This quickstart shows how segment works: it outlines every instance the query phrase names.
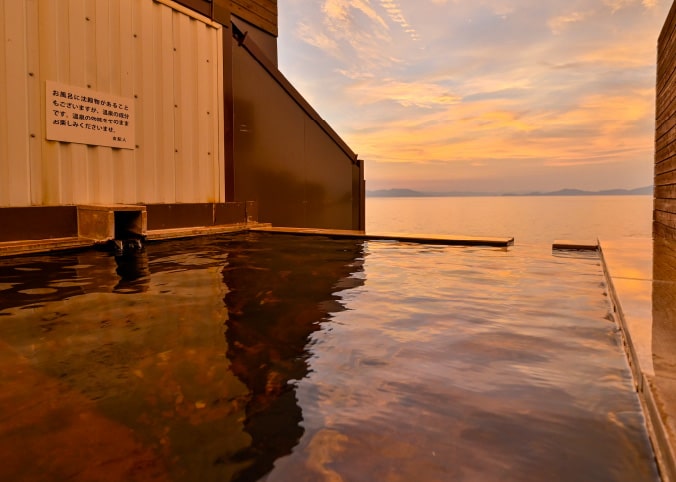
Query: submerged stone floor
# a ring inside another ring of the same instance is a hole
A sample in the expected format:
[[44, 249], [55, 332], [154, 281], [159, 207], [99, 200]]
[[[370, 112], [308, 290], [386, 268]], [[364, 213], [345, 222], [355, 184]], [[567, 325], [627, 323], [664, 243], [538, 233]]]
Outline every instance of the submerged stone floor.
[[623, 327], [626, 345], [637, 389], [644, 407], [651, 436], [664, 481], [676, 481], [676, 467], [674, 449], [676, 445], [676, 241], [672, 240], [644, 238], [627, 238], [620, 240], [600, 241], [604, 262], [610, 282], [617, 319]]

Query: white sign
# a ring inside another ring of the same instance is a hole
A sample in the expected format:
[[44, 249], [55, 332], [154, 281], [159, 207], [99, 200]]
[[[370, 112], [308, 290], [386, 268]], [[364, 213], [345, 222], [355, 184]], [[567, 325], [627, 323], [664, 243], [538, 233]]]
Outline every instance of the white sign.
[[135, 149], [134, 103], [133, 99], [116, 96], [83, 88], [71, 86], [50, 81], [46, 81], [46, 102], [45, 106], [46, 130], [46, 138], [50, 140], [104, 146], [127, 149]]

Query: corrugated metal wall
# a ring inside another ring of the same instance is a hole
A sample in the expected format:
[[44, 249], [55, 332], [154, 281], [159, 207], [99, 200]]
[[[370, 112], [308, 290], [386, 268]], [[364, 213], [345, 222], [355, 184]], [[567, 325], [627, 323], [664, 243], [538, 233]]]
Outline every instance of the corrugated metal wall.
[[[17, 206], [98, 203], [224, 202], [224, 185], [222, 29], [218, 24], [202, 21], [181, 7], [171, 8], [171, 2], [147, 0], [0, 0], [0, 174], [0, 206]], [[128, 150], [64, 143], [45, 140], [45, 79], [134, 99], [136, 114], [136, 150]]]
[[656, 112], [655, 163], [655, 196], [654, 229], [656, 234], [676, 238], [676, 4], [673, 4], [658, 41], [657, 87]]

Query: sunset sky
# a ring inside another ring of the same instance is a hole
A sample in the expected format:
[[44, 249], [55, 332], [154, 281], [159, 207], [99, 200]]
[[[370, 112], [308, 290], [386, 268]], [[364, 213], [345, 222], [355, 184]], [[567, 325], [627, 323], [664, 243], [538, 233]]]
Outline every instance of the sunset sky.
[[280, 28], [278, 45], [280, 69], [366, 163], [367, 189], [406, 188], [435, 191], [466, 190], [492, 192], [516, 192], [532, 190], [631, 188], [652, 184], [653, 169], [655, 72], [657, 38], [672, 2], [660, 0], [278, 0]]

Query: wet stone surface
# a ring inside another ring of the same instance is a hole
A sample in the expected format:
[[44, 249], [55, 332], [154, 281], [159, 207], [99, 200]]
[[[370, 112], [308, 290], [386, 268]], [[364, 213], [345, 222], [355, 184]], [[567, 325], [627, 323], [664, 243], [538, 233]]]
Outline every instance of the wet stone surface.
[[642, 417], [615, 325], [608, 321], [608, 303], [597, 257], [563, 258], [517, 248], [466, 248], [250, 234], [151, 244], [138, 253], [118, 257], [98, 251], [0, 259], [0, 480], [315, 481], [580, 480], [658, 480]]

